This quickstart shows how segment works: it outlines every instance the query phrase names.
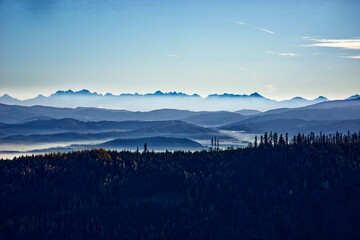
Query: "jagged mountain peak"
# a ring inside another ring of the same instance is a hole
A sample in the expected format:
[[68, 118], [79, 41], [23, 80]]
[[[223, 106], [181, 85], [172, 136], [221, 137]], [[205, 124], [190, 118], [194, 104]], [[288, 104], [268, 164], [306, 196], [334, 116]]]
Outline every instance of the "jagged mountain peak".
[[4, 94], [4, 95], [0, 97], [0, 98], [5, 99], [16, 99], [7, 94]]
[[314, 99], [313, 101], [317, 102], [321, 102], [328, 101], [328, 98], [327, 98], [323, 96], [319, 96], [319, 97]]
[[265, 98], [263, 96], [256, 92], [252, 93], [248, 96], [250, 97], [254, 97]]
[[74, 91], [70, 89], [66, 91], [60, 90], [59, 90], [55, 93], [50, 96], [54, 96], [75, 95], [90, 96], [94, 96], [103, 95], [101, 94], [97, 94], [99, 93], [93, 92], [93, 93], [86, 89], [83, 89], [79, 91]]
[[302, 97], [298, 96], [291, 99], [292, 100], [307, 100]]
[[14, 104], [19, 102], [21, 101], [7, 94], [4, 94], [4, 95], [0, 97], [1, 103], [10, 104]]
[[74, 94], [74, 91], [73, 91], [70, 89], [66, 91], [60, 90], [59, 90], [55, 93], [51, 95], [65, 95]]
[[353, 95], [347, 98], [346, 100], [360, 99], [360, 95], [358, 94], [354, 94], [356, 95]]

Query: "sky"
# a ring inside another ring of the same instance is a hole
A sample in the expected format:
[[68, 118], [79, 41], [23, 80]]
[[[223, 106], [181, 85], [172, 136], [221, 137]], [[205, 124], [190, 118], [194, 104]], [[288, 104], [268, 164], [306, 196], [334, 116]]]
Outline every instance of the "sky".
[[0, 0], [0, 95], [7, 94], [20, 99], [35, 97], [39, 94], [48, 95], [58, 90], [76, 90], [87, 89], [92, 92], [117, 94], [124, 93], [146, 93], [160, 90], [164, 92], [175, 91], [204, 96], [215, 93], [249, 94], [255, 92], [276, 100], [288, 99], [297, 96], [313, 99], [321, 95], [333, 99], [342, 99], [360, 92], [360, 0], [281, 0], [277, 1], [193, 0], [122, 0]]

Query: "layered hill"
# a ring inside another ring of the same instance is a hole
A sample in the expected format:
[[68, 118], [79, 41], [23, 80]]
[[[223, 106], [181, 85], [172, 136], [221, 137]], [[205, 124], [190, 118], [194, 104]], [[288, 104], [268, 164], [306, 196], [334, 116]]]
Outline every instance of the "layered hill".
[[262, 113], [256, 115], [234, 123], [222, 126], [221, 129], [262, 133], [262, 132], [269, 131], [296, 133], [302, 132], [307, 133], [311, 131], [329, 133], [337, 131], [341, 132], [352, 131], [360, 131], [360, 99], [354, 99], [352, 100], [345, 100], [331, 101], [320, 103], [305, 107], [292, 109], [285, 108], [272, 110]]
[[69, 118], [75, 119], [81, 121], [157, 121], [180, 120], [190, 123], [205, 126], [217, 126], [238, 121], [244, 119], [243, 115], [236, 113], [225, 111], [208, 112], [204, 111], [197, 112], [185, 110], [167, 109], [162, 109], [142, 112], [138, 111], [115, 110], [100, 108], [85, 108], [81, 107], [77, 108], [62, 108], [42, 106], [24, 106], [0, 104], [0, 114], [1, 118], [0, 122], [7, 123], [19, 123], [32, 121]]
[[73, 119], [52, 119], [50, 120], [39, 120], [27, 122], [19, 124], [0, 124], [0, 142], [38, 142], [41, 138], [43, 142], [50, 141], [57, 139], [63, 141], [71, 141], [85, 139], [102, 139], [118, 137], [127, 138], [133, 138], [155, 136], [172, 136], [183, 137], [195, 139], [209, 139], [212, 137], [217, 136], [225, 138], [226, 136], [220, 133], [215, 129], [202, 127], [181, 121], [126, 121], [120, 122], [110, 121], [88, 122], [84, 122]]

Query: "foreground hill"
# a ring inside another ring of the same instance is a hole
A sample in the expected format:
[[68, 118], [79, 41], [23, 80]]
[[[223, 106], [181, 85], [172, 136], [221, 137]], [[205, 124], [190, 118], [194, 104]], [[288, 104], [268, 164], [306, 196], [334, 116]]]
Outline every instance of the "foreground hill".
[[[293, 146], [284, 143], [237, 150], [214, 152], [135, 153], [98, 150], [17, 158], [11, 161], [0, 161], [0, 239], [188, 239], [360, 239], [360, 172], [359, 143], [348, 143], [349, 139], [345, 135], [344, 142], [336, 144], [338, 138], [330, 140], [334, 143], [317, 142], [310, 144], [312, 137], [307, 143], [299, 142]], [[358, 134], [351, 136], [358, 142]]]

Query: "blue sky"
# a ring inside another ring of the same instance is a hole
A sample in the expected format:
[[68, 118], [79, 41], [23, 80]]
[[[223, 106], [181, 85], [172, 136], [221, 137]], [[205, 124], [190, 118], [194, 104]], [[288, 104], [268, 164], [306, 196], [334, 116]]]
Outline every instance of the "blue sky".
[[314, 98], [322, 94], [331, 99], [344, 98], [360, 92], [360, 1], [321, 0], [313, 1], [300, 0], [274, 1], [204, 1], [200, 0], [184, 1], [166, 0], [162, 1], [68, 0], [0, 0], [0, 94], [8, 94], [23, 99], [41, 94], [48, 95], [60, 89], [80, 90], [85, 88], [100, 93], [110, 92], [116, 94], [126, 92], [182, 91], [190, 94], [197, 93], [203, 96], [214, 93], [226, 93], [248, 94], [256, 91], [265, 96], [278, 100], [299, 96]]

